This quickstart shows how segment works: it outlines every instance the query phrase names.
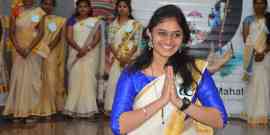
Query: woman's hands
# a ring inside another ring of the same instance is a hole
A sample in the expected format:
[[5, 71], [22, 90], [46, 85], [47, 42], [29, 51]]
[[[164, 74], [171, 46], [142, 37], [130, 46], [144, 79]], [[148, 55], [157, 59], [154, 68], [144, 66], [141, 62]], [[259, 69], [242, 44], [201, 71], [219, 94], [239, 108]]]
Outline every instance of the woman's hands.
[[87, 48], [82, 48], [78, 51], [77, 58], [80, 58], [86, 55], [90, 50]]
[[263, 53], [255, 53], [255, 60], [256, 62], [260, 62], [263, 61], [265, 54]]
[[79, 49], [81, 50], [78, 51], [77, 57], [80, 58], [84, 56], [93, 49], [92, 45], [87, 46]]
[[177, 108], [181, 108], [182, 104], [182, 100], [177, 96], [176, 91], [174, 75], [172, 66], [168, 66], [166, 69], [166, 76], [164, 85], [162, 93], [161, 98], [166, 104], [170, 102]]
[[25, 48], [25, 49], [18, 46], [16, 49], [17, 53], [24, 58], [26, 58], [31, 52], [31, 50], [27, 48]]

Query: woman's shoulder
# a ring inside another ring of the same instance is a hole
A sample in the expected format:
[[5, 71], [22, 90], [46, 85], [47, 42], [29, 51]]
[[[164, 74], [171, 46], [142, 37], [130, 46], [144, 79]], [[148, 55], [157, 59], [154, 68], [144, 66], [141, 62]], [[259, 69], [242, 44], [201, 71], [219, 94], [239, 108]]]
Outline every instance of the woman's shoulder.
[[94, 17], [96, 16], [92, 16], [87, 19], [89, 19], [93, 21], [97, 22], [102, 20], [103, 19], [98, 16]]
[[253, 22], [254, 20], [255, 22], [255, 16], [253, 15], [248, 15], [250, 16], [246, 16], [244, 19], [243, 24], [249, 24]]
[[8, 28], [9, 26], [9, 22], [10, 20], [9, 16], [0, 16], [0, 21], [3, 28]]
[[139, 26], [143, 26], [143, 24], [139, 21], [134, 19], [130, 19], [129, 22], [130, 24], [134, 24]]
[[45, 15], [47, 13], [40, 7], [35, 7], [33, 10], [34, 12], [38, 14]]
[[133, 77], [145, 75], [140, 71], [131, 69], [130, 67], [127, 67], [123, 69], [122, 74], [129, 77]]
[[208, 62], [206, 60], [200, 59], [195, 59], [194, 62], [195, 66], [194, 64], [195, 67], [192, 68], [192, 75], [195, 80], [200, 80], [200, 77], [201, 79], [203, 73], [204, 73], [207, 68]]
[[73, 26], [77, 21], [75, 16], [74, 15], [72, 16], [67, 19], [67, 25], [69, 26]]
[[150, 80], [153, 78], [155, 77], [153, 77], [148, 75], [143, 72], [144, 71], [138, 70], [134, 70], [128, 67], [124, 69], [121, 74], [124, 76], [126, 76], [131, 79], [135, 81]]
[[195, 59], [195, 65], [197, 69], [198, 67], [198, 70], [202, 72], [207, 68], [208, 62], [206, 60], [202, 59]]
[[156, 78], [148, 75], [147, 75], [141, 71], [139, 70], [140, 71], [131, 70], [126, 68], [122, 71], [119, 81], [123, 84], [127, 84], [125, 85], [131, 84], [131, 85], [137, 93], [141, 90], [150, 82]]

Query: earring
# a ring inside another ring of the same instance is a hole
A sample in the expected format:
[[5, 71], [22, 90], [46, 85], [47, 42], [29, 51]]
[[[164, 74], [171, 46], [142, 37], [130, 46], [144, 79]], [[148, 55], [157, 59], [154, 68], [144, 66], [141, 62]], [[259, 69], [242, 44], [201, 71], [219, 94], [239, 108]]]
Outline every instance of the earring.
[[153, 47], [153, 44], [151, 40], [149, 40], [148, 43], [148, 48], [150, 51]]
[[178, 51], [179, 54], [183, 53], [182, 52], [182, 48], [179, 48]]

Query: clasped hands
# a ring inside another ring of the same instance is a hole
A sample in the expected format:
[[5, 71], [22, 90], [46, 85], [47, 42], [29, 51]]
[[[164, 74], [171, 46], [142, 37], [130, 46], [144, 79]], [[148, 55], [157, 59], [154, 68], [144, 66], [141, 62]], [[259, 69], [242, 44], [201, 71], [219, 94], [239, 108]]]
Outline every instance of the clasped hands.
[[24, 58], [25, 58], [31, 53], [32, 49], [28, 48], [22, 48], [20, 47], [16, 49], [19, 54]]
[[161, 97], [160, 97], [163, 102], [165, 102], [165, 104], [169, 103], [169, 102], [173, 104], [176, 108], [180, 109], [181, 108], [183, 104], [181, 99], [177, 96], [175, 82], [175, 77], [173, 72], [173, 68], [172, 66], [168, 66], [165, 70], [166, 74], [165, 80], [163, 88], [161, 95]]
[[260, 62], [263, 61], [263, 60], [265, 56], [264, 52], [255, 51], [254, 53], [255, 59], [256, 62]]
[[78, 51], [77, 58], [80, 58], [84, 56], [90, 51], [91, 51], [91, 47], [87, 46], [82, 48]]

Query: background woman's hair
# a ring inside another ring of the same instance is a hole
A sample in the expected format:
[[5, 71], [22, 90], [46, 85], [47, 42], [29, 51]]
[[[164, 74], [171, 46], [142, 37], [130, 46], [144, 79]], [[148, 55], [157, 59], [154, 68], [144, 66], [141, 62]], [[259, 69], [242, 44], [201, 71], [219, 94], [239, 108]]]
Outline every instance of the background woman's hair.
[[89, 0], [80, 0], [76, 1], [76, 7], [75, 12], [73, 16], [77, 17], [78, 15], [79, 17], [79, 13], [78, 8], [79, 4], [84, 2], [85, 3], [90, 7], [90, 10], [88, 15], [91, 16], [92, 16], [93, 12], [92, 10], [93, 10], [91, 5], [91, 1]]
[[117, 0], [116, 5], [115, 3], [116, 7], [115, 5], [115, 10], [116, 16], [119, 16], [118, 7], [121, 2], [123, 2], [127, 4], [129, 12], [129, 16], [127, 16], [131, 19], [135, 19], [134, 18], [132, 15], [132, 11], [131, 0]]
[[[54, 8], [55, 7], [57, 2], [55, 1], [57, 0], [52, 0], [53, 4]], [[41, 0], [40, 3], [41, 4], [45, 1], [43, 0]]]
[[[183, 43], [186, 44], [190, 39], [190, 30], [184, 15], [180, 8], [174, 5], [166, 5], [156, 10], [150, 20], [148, 25], [144, 31], [144, 35], [143, 36], [147, 43], [148, 43], [150, 39], [146, 33], [147, 29], [151, 32], [152, 32], [154, 27], [155, 27], [165, 19], [170, 18], [176, 18], [178, 25], [182, 28], [183, 34]], [[195, 80], [192, 78], [191, 67], [193, 67], [198, 71], [200, 71], [196, 67], [194, 58], [188, 55], [187, 54], [187, 50], [183, 47], [179, 49], [182, 49], [181, 53], [176, 52], [173, 56], [170, 57], [166, 65], [172, 65], [174, 70], [175, 75], [176, 74], [180, 74], [184, 81], [183, 86], [185, 87], [189, 87], [192, 83]], [[130, 71], [135, 71], [142, 70], [148, 67], [149, 67], [153, 60], [153, 49], [150, 49], [148, 45], [143, 51], [140, 56], [137, 57], [134, 61], [129, 67]]]
[[0, 20], [0, 44], [2, 41], [3, 28], [1, 20], [1, 17]]
[[[265, 13], [265, 20], [266, 22], [265, 23], [269, 32], [270, 32], [270, 14], [268, 11], [267, 13], [268, 1], [266, 0], [264, 0], [265, 8], [266, 6]], [[270, 46], [270, 33], [268, 33], [267, 36], [267, 45]]]

